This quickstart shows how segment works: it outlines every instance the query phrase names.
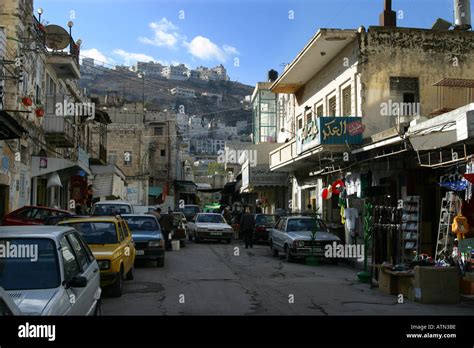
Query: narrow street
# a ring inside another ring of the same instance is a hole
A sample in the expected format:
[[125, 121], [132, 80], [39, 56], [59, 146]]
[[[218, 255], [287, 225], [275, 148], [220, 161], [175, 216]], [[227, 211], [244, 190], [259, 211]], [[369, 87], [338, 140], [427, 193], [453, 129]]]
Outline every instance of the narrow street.
[[[356, 279], [356, 270], [343, 263], [336, 265], [322, 263], [318, 266], [308, 266], [302, 263], [287, 263], [282, 259], [272, 258], [268, 245], [258, 245], [248, 250], [234, 241], [232, 245], [213, 243], [195, 244], [190, 242], [181, 251], [167, 252], [165, 268], [158, 268], [152, 263], [137, 263], [135, 280], [125, 282], [124, 295], [119, 298], [104, 297], [101, 315], [472, 315], [474, 311], [474, 304], [463, 302], [457, 305], [424, 305], [407, 300], [402, 304], [398, 304], [396, 296], [385, 295], [376, 289], [370, 289], [369, 285], [359, 283]], [[239, 246], [240, 256], [234, 256], [234, 249]]]

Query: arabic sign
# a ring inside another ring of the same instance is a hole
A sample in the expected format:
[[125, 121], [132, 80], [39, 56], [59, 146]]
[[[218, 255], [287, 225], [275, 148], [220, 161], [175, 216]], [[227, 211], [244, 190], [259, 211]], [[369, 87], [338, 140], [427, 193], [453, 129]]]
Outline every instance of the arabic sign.
[[297, 152], [298, 154], [322, 144], [330, 145], [351, 144], [362, 144], [362, 134], [365, 128], [361, 121], [361, 117], [322, 117], [318, 117], [317, 120], [309, 122], [304, 128], [299, 130], [297, 138]]
[[254, 187], [265, 186], [287, 186], [288, 180], [288, 173], [284, 172], [279, 172], [271, 171], [268, 164], [261, 164], [254, 167], [247, 165], [242, 169], [242, 188], [245, 189], [250, 186]]

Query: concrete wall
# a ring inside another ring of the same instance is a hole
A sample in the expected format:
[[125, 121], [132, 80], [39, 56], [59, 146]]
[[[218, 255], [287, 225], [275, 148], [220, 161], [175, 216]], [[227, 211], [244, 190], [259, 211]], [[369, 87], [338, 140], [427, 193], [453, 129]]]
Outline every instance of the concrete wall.
[[[443, 78], [453, 78], [474, 79], [474, 33], [470, 31], [437, 31], [413, 29], [371, 27], [366, 34], [362, 34], [360, 61], [364, 62], [361, 66], [361, 75], [363, 87], [362, 113], [366, 119], [365, 123], [367, 127], [364, 137], [368, 136], [394, 126], [396, 118], [381, 116], [381, 103], [386, 102], [390, 99], [390, 77], [419, 77], [420, 111], [421, 115], [427, 116], [438, 108], [437, 88], [432, 85]], [[459, 93], [467, 93], [467, 89], [459, 89]], [[455, 106], [448, 102], [447, 106]]]

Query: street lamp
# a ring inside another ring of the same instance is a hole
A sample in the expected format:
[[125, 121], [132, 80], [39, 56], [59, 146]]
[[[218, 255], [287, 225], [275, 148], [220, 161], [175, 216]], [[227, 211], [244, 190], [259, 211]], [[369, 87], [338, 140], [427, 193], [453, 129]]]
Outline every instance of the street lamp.
[[38, 16], [38, 21], [41, 25], [41, 15], [43, 14], [43, 10], [42, 8], [38, 8], [37, 10]]
[[72, 28], [74, 24], [73, 21], [68, 21], [67, 25], [69, 28], [69, 32], [70, 38], [72, 41]]

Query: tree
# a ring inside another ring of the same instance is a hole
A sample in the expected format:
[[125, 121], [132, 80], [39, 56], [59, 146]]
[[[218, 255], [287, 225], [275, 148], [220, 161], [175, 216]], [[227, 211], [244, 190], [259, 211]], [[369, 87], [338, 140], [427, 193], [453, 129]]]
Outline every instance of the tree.
[[208, 168], [208, 175], [225, 174], [224, 165], [221, 163], [215, 162], [211, 162], [213, 163], [209, 163]]

